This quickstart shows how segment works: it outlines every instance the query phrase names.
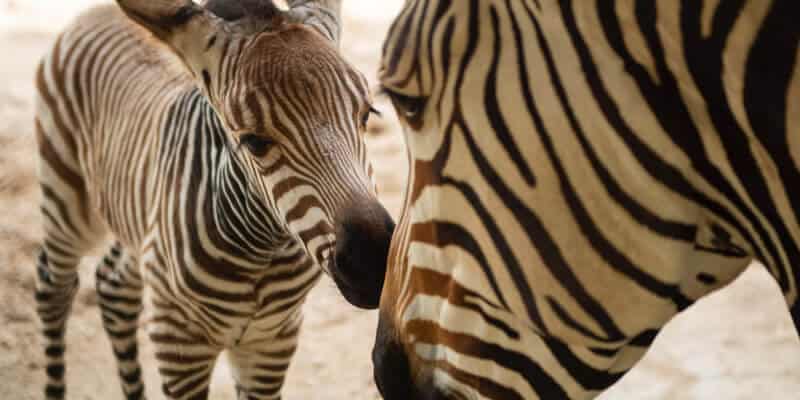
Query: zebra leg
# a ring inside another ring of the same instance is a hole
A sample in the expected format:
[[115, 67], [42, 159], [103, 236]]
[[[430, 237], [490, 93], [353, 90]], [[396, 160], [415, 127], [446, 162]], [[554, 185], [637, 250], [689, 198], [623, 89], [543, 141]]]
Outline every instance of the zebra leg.
[[[66, 322], [79, 285], [77, 269], [83, 256], [101, 242], [107, 233], [91, 202], [86, 183], [83, 178], [74, 138], [71, 131], [67, 131], [60, 115], [55, 111], [58, 107], [51, 102], [51, 96], [40, 96], [35, 127], [39, 151], [39, 162], [38, 169], [42, 198], [40, 209], [42, 218], [44, 236], [41, 251], [38, 256], [35, 291], [36, 309], [42, 324], [47, 376], [45, 391], [45, 399], [63, 399], [65, 395], [65, 367], [64, 362]], [[44, 83], [43, 73], [44, 68], [39, 68], [39, 82]]]
[[64, 361], [66, 325], [73, 301], [79, 285], [76, 269], [80, 258], [61, 256], [57, 261], [48, 256], [48, 248], [46, 244], [40, 251], [37, 262], [36, 293], [37, 313], [41, 321], [43, 329], [47, 379], [45, 389], [45, 398], [49, 400], [64, 399], [65, 395], [65, 365]]
[[149, 335], [155, 347], [157, 363], [162, 380], [162, 389], [166, 398], [172, 400], [204, 400], [208, 398], [210, 380], [215, 362], [222, 349], [210, 343], [196, 326], [185, 317], [181, 310], [168, 302], [155, 297], [155, 292], [152, 300], [154, 312], [153, 318], [149, 326]]
[[250, 343], [238, 346], [229, 350], [228, 357], [237, 387], [237, 400], [276, 400], [281, 399], [281, 391], [291, 360], [296, 349], [299, 334], [300, 318], [284, 329], [273, 339]]
[[144, 386], [141, 375], [141, 369], [138, 359], [138, 346], [137, 341], [138, 319], [142, 309], [142, 284], [140, 272], [136, 260], [124, 251], [121, 244], [117, 242], [112, 247], [97, 267], [96, 274], [96, 285], [104, 328], [109, 336], [116, 359], [123, 392], [128, 400], [139, 400], [144, 399]]
[[96, 220], [83, 204], [74, 201], [74, 190], [81, 190], [80, 186], [76, 187], [57, 182], [49, 174], [49, 170], [45, 166], [39, 168], [44, 196], [41, 208], [43, 217], [44, 239], [37, 261], [35, 292], [36, 308], [42, 327], [47, 379], [45, 389], [45, 398], [49, 400], [65, 399], [65, 366], [64, 359], [66, 326], [74, 298], [79, 286], [78, 266], [84, 254], [106, 235], [102, 227], [91, 223]]

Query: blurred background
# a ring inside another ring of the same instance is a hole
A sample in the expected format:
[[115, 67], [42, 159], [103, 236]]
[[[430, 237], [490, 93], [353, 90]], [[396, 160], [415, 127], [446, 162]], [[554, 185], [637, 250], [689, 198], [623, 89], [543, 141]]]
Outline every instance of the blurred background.
[[[40, 235], [38, 208], [39, 194], [35, 179], [36, 153], [32, 127], [33, 109], [33, 76], [36, 64], [57, 33], [77, 14], [101, 0], [0, 0], [0, 400], [41, 399], [44, 377], [38, 327], [33, 306], [34, 255]], [[706, 298], [670, 322], [640, 365], [601, 399], [607, 400], [626, 399], [800, 399], [800, 345], [777, 286], [760, 266], [754, 266], [728, 288]], [[332, 283], [325, 277], [307, 300], [305, 325], [284, 392], [286, 399], [372, 400], [380, 398], [373, 384], [370, 356], [377, 319], [376, 313], [356, 310], [340, 299]], [[68, 332], [68, 399], [121, 399], [110, 346], [102, 330], [93, 281], [93, 259], [82, 265], [82, 288], [75, 305]], [[374, 84], [383, 36], [403, 0], [344, 0], [343, 52]], [[383, 203], [395, 216], [399, 213], [407, 170], [403, 138], [387, 100], [379, 97], [376, 103], [385, 116], [371, 120], [368, 140]], [[149, 343], [142, 333], [142, 354], [149, 399], [161, 399], [159, 381]], [[211, 399], [234, 400], [233, 386], [223, 357], [215, 372]]]

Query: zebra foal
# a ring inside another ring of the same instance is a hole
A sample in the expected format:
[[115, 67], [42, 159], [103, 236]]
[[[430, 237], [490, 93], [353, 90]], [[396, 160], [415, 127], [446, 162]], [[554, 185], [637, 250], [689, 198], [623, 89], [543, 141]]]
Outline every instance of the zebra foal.
[[228, 350], [240, 399], [277, 399], [296, 344], [304, 298], [323, 270], [328, 273], [351, 304], [369, 309], [377, 306], [393, 222], [377, 199], [362, 133], [372, 110], [366, 81], [338, 52], [340, 1], [289, 1], [289, 10], [280, 10], [269, 0], [209, 0], [201, 6], [188, 0], [118, 0], [118, 6], [101, 6], [83, 15], [57, 39], [39, 67], [36, 127], [39, 148], [44, 238], [37, 269], [36, 301], [44, 335], [48, 400], [65, 398], [64, 338], [67, 319], [78, 284], [77, 269], [81, 257], [111, 234], [117, 239], [97, 269], [97, 286], [104, 325], [116, 356], [124, 394], [130, 399], [145, 398], [137, 352], [136, 334], [144, 287], [154, 314], [149, 326], [165, 394], [170, 399], [206, 399], [210, 374], [220, 351]]
[[412, 164], [405, 206], [393, 239], [381, 302], [380, 319], [373, 356], [377, 383], [386, 400], [429, 399], [592, 399], [613, 384], [638, 362], [666, 322], [704, 296], [729, 284], [754, 260], [762, 262], [778, 283], [796, 325], [800, 329], [800, 65], [800, 2], [782, 0], [409, 0], [392, 26], [384, 46], [381, 81], [403, 121]]

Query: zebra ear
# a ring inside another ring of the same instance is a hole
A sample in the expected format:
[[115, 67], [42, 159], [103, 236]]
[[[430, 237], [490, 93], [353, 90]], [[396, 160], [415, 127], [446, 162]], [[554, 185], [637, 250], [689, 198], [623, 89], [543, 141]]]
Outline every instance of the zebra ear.
[[123, 11], [132, 19], [170, 47], [196, 77], [205, 69], [207, 62], [205, 52], [209, 39], [214, 37], [219, 30], [218, 19], [206, 9], [190, 0], [116, 0]]
[[190, 21], [204, 16], [205, 10], [201, 7], [190, 0], [117, 0], [117, 2], [124, 12], [131, 18], [154, 34], [155, 36], [168, 43], [175, 32], [188, 25]]
[[291, 20], [300, 23], [311, 26], [328, 38], [338, 46], [341, 32], [341, 8], [342, 0], [288, 0], [287, 3], [290, 9], [289, 14]]

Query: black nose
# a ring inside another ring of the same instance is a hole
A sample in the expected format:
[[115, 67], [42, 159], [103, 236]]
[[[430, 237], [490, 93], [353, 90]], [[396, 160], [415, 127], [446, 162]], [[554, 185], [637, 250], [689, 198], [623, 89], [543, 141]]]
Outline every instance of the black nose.
[[346, 300], [358, 308], [373, 309], [378, 307], [386, 270], [387, 260], [390, 245], [395, 224], [388, 212], [376, 201], [365, 204], [354, 206], [339, 215], [336, 230], [336, 249], [335, 264], [331, 269], [331, 274], [333, 278]]
[[419, 379], [426, 383], [421, 384], [412, 379], [412, 372], [408, 356], [403, 347], [396, 338], [397, 334], [391, 321], [381, 312], [378, 324], [376, 338], [372, 354], [374, 379], [381, 396], [386, 400], [444, 400], [449, 398], [434, 388], [431, 379], [426, 379], [418, 374], [413, 374]]

